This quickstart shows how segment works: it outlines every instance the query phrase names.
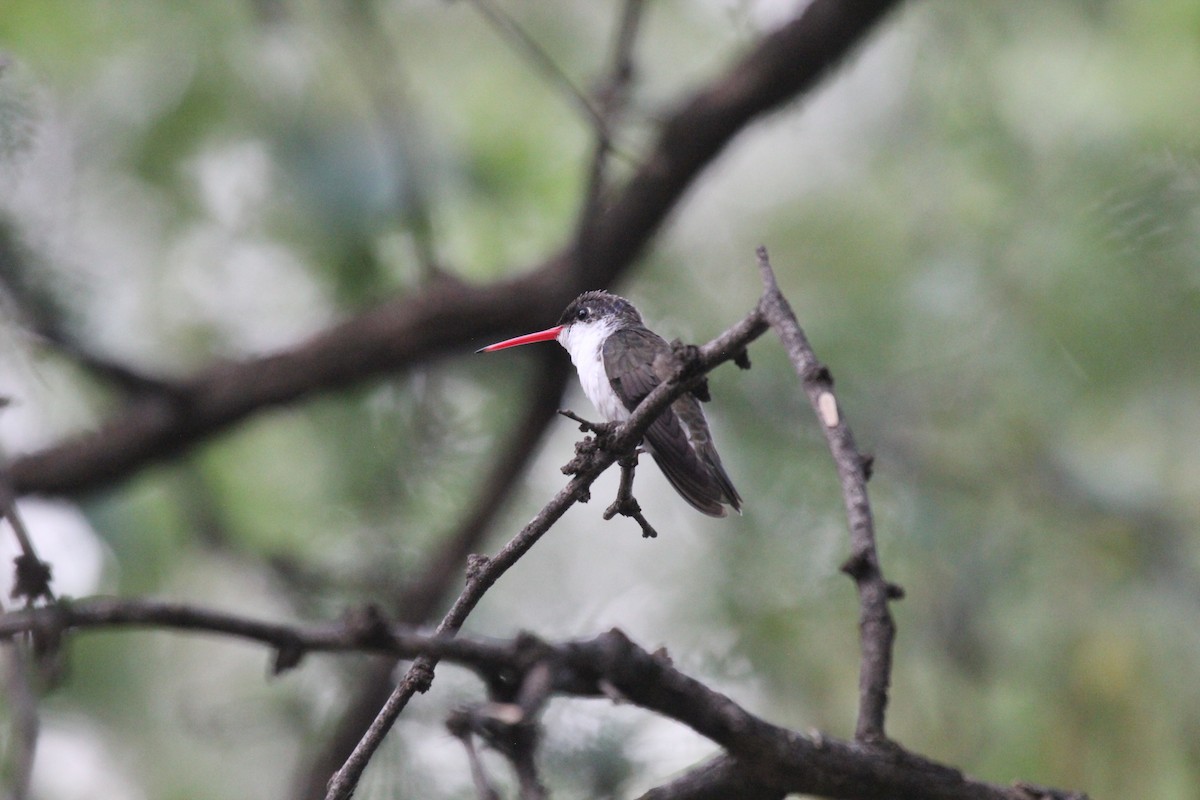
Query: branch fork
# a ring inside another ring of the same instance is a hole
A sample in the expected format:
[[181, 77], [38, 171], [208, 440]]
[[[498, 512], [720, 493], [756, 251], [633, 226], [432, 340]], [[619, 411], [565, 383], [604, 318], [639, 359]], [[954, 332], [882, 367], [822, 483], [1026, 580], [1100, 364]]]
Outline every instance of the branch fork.
[[570, 410], [560, 409], [557, 413], [578, 423], [580, 432], [591, 434], [575, 444], [575, 457], [560, 469], [563, 474], [572, 476], [585, 472], [598, 452], [608, 452], [620, 457], [624, 452], [616, 446], [615, 436], [621, 424], [614, 422], [593, 422], [581, 417]]
[[658, 534], [645, 517], [639, 504], [632, 494], [633, 483], [639, 454], [644, 451], [635, 445], [632, 451], [617, 448], [614, 437], [621, 424], [612, 422], [596, 423], [585, 419], [568, 410], [559, 410], [559, 414], [577, 422], [581, 432], [590, 432], [592, 436], [586, 437], [575, 445], [575, 457], [560, 469], [565, 475], [576, 475], [582, 473], [592, 464], [598, 453], [606, 452], [620, 456], [618, 462], [621, 469], [621, 478], [616, 499], [603, 513], [602, 518], [607, 522], [618, 514], [635, 520], [641, 528], [643, 538], [656, 538]]
[[632, 489], [639, 450], [632, 453], [622, 458], [618, 463], [621, 469], [621, 477], [616, 500], [607, 508], [603, 515], [603, 519], [608, 521], [618, 514], [632, 518], [638, 523], [642, 530], [642, 538], [656, 538], [658, 534], [646, 519], [642, 512], [640, 505], [633, 496]]

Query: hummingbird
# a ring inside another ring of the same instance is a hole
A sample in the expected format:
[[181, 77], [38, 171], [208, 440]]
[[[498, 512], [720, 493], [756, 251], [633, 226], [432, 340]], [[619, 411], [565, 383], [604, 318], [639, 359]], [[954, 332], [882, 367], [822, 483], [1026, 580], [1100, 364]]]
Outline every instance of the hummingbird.
[[[556, 340], [567, 350], [577, 370], [584, 393], [607, 422], [624, 422], [642, 399], [671, 374], [673, 367], [672, 345], [646, 327], [637, 309], [626, 299], [605, 291], [588, 291], [567, 305], [557, 325], [545, 330], [520, 336], [484, 347], [476, 352], [491, 352], [519, 345]], [[742, 500], [723, 467], [698, 399], [689, 392], [674, 401], [647, 429], [644, 440], [646, 448], [674, 489], [694, 508], [712, 517], [726, 517], [726, 505], [739, 512]]]

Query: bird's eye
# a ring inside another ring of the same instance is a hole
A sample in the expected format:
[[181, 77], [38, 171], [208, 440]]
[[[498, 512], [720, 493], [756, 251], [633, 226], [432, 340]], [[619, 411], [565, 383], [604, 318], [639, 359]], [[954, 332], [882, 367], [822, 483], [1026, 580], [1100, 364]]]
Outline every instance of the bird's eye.
[[588, 319], [590, 315], [589, 309], [585, 307], [582, 307], [577, 310], [576, 315], [577, 319], [581, 321]]

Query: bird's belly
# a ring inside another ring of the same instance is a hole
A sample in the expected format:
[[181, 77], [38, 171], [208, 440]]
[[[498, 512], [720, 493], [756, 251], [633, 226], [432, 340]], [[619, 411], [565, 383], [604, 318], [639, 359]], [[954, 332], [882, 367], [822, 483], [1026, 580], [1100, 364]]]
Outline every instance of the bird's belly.
[[585, 394], [606, 422], [620, 422], [626, 420], [630, 415], [624, 404], [613, 390], [607, 376], [602, 369], [580, 371], [580, 380]]

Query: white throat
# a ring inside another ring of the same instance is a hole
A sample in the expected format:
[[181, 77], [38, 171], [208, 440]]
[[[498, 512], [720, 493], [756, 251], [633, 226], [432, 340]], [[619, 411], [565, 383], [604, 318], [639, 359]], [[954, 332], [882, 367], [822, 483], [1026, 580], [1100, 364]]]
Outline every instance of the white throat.
[[629, 412], [613, 390], [604, 367], [602, 347], [605, 341], [617, 328], [616, 321], [610, 317], [593, 321], [576, 323], [566, 327], [559, 333], [557, 340], [568, 351], [577, 370], [584, 393], [606, 421], [613, 422], [628, 419]]

